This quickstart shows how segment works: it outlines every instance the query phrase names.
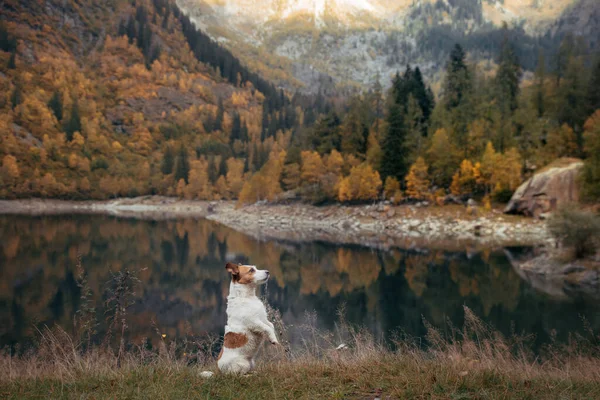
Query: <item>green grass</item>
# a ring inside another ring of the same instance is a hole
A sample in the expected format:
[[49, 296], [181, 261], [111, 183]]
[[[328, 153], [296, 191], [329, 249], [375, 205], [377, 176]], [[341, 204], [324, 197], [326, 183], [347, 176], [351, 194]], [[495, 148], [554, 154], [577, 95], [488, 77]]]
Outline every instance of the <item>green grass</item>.
[[8, 399], [59, 398], [125, 398], [180, 399], [192, 398], [205, 399], [313, 399], [317, 398], [332, 399], [372, 398], [378, 388], [382, 389], [384, 398], [405, 399], [414, 398], [467, 399], [500, 398], [511, 399], [600, 398], [600, 383], [564, 372], [562, 377], [552, 374], [535, 376], [530, 378], [506, 371], [484, 368], [462, 371], [454, 366], [434, 360], [416, 362], [409, 356], [389, 355], [380, 359], [368, 359], [350, 364], [343, 362], [310, 362], [293, 365], [276, 364], [262, 367], [249, 377], [236, 377], [217, 375], [209, 379], [197, 377], [198, 367], [174, 367], [148, 366], [116, 371], [105, 375], [85, 374], [66, 381], [56, 378], [28, 379], [17, 379], [0, 384], [0, 397]]
[[[350, 327], [341, 319], [334, 332], [322, 332], [309, 323], [300, 329], [301, 333], [294, 346], [289, 346], [288, 335], [277, 313], [271, 313], [283, 346], [266, 348], [259, 357], [257, 369], [248, 376], [233, 376], [216, 373], [212, 378], [201, 378], [198, 374], [206, 369], [216, 371], [213, 355], [215, 340], [188, 343], [182, 347], [163, 338], [153, 350], [131, 344], [121, 357], [116, 349], [105, 346], [82, 350], [85, 346], [60, 329], [48, 330], [42, 333], [40, 344], [35, 350], [16, 357], [8, 351], [0, 355], [0, 398], [5, 399], [264, 399], [373, 399], [376, 393], [382, 393], [383, 399], [600, 399], [600, 348], [596, 337], [575, 338], [566, 346], [555, 344], [544, 349], [543, 356], [533, 354], [528, 348], [524, 337], [504, 338], [477, 318], [469, 309], [465, 308], [465, 326], [460, 330], [450, 327], [450, 337], [444, 337], [426, 322], [428, 347], [424, 349], [405, 339], [395, 339], [390, 343], [381, 343], [363, 330]], [[349, 346], [344, 350], [335, 350], [341, 341]]]

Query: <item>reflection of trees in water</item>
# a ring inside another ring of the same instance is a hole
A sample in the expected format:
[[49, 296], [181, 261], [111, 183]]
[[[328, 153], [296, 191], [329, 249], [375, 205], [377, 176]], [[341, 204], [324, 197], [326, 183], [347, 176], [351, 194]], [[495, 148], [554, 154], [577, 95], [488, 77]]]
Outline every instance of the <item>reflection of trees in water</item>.
[[[1, 250], [0, 255], [0, 343], [11, 342], [33, 334], [33, 324], [57, 322], [70, 329], [74, 313], [79, 305], [79, 289], [75, 283], [74, 268], [78, 254], [82, 254], [84, 266], [101, 316], [103, 296], [110, 273], [126, 267], [138, 271], [141, 282], [136, 303], [130, 317], [131, 337], [137, 339], [154, 334], [150, 322], [155, 320], [159, 328], [170, 336], [179, 336], [190, 330], [194, 333], [221, 331], [225, 322], [225, 299], [230, 282], [222, 265], [230, 259], [254, 264], [271, 271], [273, 278], [268, 287], [269, 301], [282, 312], [287, 321], [296, 324], [306, 311], [316, 310], [322, 325], [332, 328], [336, 310], [342, 303], [346, 303], [347, 317], [352, 323], [365, 325], [379, 334], [399, 327], [414, 335], [423, 335], [422, 316], [437, 325], [444, 325], [447, 318], [460, 327], [462, 323], [464, 304], [508, 334], [513, 321], [517, 330], [536, 333], [543, 339], [553, 327], [566, 332], [580, 325], [578, 314], [593, 310], [589, 305], [555, 302], [527, 287], [513, 271], [503, 253], [485, 251], [477, 254], [434, 251], [421, 252], [406, 250], [376, 251], [355, 246], [335, 246], [323, 243], [297, 244], [259, 241], [212, 222], [192, 219], [154, 222], [118, 219], [105, 216], [77, 216], [73, 217], [0, 217]], [[598, 326], [600, 318], [590, 311], [591, 326]]]

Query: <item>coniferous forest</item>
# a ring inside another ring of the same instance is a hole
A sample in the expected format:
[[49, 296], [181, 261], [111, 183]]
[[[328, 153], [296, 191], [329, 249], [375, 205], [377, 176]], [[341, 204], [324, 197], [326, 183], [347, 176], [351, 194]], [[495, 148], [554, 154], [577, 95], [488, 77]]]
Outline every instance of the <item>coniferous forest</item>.
[[375, 76], [369, 89], [341, 94], [303, 94], [278, 87], [268, 79], [249, 70], [229, 51], [200, 30], [169, 0], [47, 2], [46, 8], [36, 3], [7, 0], [1, 5], [0, 36], [0, 198], [44, 197], [66, 199], [101, 199], [157, 194], [204, 200], [235, 199], [245, 203], [282, 198], [284, 193], [311, 203], [372, 201], [385, 198], [394, 202], [425, 200], [443, 203], [448, 196], [483, 198], [485, 202], [506, 202], [525, 178], [562, 158], [581, 158], [585, 163], [581, 181], [586, 199], [600, 199], [600, 58], [576, 35], [564, 35], [551, 52], [541, 45], [533, 62], [521, 62], [512, 30], [506, 25], [494, 38], [494, 73], [481, 69], [460, 44], [450, 43], [441, 88], [435, 93], [417, 65], [399, 65], [395, 76]]

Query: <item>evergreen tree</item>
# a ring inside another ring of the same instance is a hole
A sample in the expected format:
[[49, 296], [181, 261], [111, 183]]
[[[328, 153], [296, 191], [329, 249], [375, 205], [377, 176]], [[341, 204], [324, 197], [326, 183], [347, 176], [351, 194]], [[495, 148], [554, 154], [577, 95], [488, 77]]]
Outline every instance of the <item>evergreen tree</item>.
[[221, 98], [219, 98], [215, 120], [214, 127], [215, 130], [222, 130], [222, 126], [224, 119], [224, 109], [223, 102]]
[[321, 155], [329, 153], [334, 149], [339, 151], [341, 147], [340, 120], [335, 112], [331, 112], [317, 120], [311, 136], [311, 144], [312, 148], [318, 151]]
[[540, 118], [544, 115], [546, 110], [545, 97], [545, 59], [544, 54], [542, 49], [540, 48], [538, 58], [538, 65], [535, 72], [535, 93], [533, 99], [534, 106], [537, 113], [538, 118]]
[[132, 45], [137, 36], [137, 32], [136, 27], [135, 20], [130, 16], [127, 23], [126, 30], [126, 34], [129, 40], [130, 45], [131, 43]]
[[16, 49], [14, 49], [11, 53], [7, 66], [8, 69], [16, 69]]
[[600, 110], [600, 58], [599, 56], [595, 63], [591, 72], [591, 75], [588, 86], [587, 101], [587, 109], [588, 115], [593, 114], [596, 110]]
[[55, 91], [48, 103], [48, 106], [52, 111], [59, 122], [62, 120], [63, 116], [63, 110], [62, 97], [59, 91], [57, 91], [59, 90]]
[[182, 143], [179, 149], [175, 164], [175, 181], [177, 182], [182, 178], [187, 184], [188, 182], [190, 168], [190, 165], [187, 152], [185, 148]]
[[378, 137], [380, 132], [379, 121], [383, 116], [383, 89], [380, 80], [379, 71], [376, 76], [375, 82], [372, 89], [372, 106], [374, 115], [373, 116], [375, 123], [374, 130]]
[[501, 51], [498, 64], [499, 64], [495, 80], [498, 92], [497, 99], [502, 112], [506, 111], [512, 114], [518, 105], [517, 100], [519, 92], [519, 84], [522, 73], [518, 58], [515, 54], [509, 39], [507, 27], [505, 22], [504, 29], [504, 35], [501, 47]]
[[361, 97], [355, 96], [350, 101], [350, 107], [346, 115], [344, 123], [341, 129], [342, 135], [341, 149], [345, 153], [356, 155], [364, 155], [366, 152], [368, 133], [368, 128], [366, 125], [367, 116], [365, 115], [367, 109], [360, 98]]
[[465, 61], [466, 56], [462, 47], [458, 44], [456, 44], [451, 52], [449, 61], [446, 67], [446, 75], [443, 90], [443, 96], [446, 107], [450, 109], [457, 107], [461, 102], [466, 93], [470, 90], [471, 84], [471, 78]]
[[73, 103], [69, 120], [67, 122], [64, 127], [65, 132], [67, 141], [71, 141], [75, 132], [81, 132], [82, 127], [80, 115], [79, 110], [78, 102], [76, 99]]
[[173, 172], [174, 162], [175, 156], [173, 148], [171, 146], [167, 146], [163, 155], [163, 157], [161, 165], [161, 172], [165, 175], [169, 174]]
[[388, 130], [382, 145], [382, 151], [383, 151], [380, 171], [383, 178], [391, 177], [395, 177], [398, 181], [403, 182], [408, 168], [408, 161], [409, 155], [406, 146], [406, 130], [403, 112], [399, 104], [392, 104], [389, 108], [387, 119], [388, 126]]
[[239, 115], [236, 111], [233, 116], [231, 132], [230, 137], [230, 144], [234, 144], [235, 140], [239, 140], [241, 137], [241, 120]]
[[219, 174], [215, 160], [214, 156], [211, 156], [208, 161], [208, 171], [207, 171], [210, 182], [214, 185], [217, 180], [219, 176]]
[[23, 97], [21, 85], [20, 83], [17, 83], [11, 95], [11, 102], [12, 108], [13, 110], [23, 102]]
[[222, 155], [220, 158], [218, 173], [219, 176], [226, 176], [228, 170], [227, 168], [227, 164], [226, 157]]
[[557, 102], [557, 117], [559, 124], [567, 124], [573, 129], [577, 136], [577, 140], [580, 151], [582, 147], [582, 137], [583, 125], [588, 114], [588, 109], [586, 106], [587, 83], [584, 78], [585, 74], [582, 60], [578, 57], [572, 57], [564, 74], [563, 83], [558, 91]]

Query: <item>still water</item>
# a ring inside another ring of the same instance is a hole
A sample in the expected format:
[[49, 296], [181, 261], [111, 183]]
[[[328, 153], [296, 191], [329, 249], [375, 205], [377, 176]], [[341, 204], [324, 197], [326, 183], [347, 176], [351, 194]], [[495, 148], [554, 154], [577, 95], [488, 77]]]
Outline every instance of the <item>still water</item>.
[[231, 260], [254, 264], [271, 272], [272, 278], [266, 289], [269, 303], [280, 311], [286, 324], [302, 324], [308, 312], [316, 316], [317, 325], [324, 329], [333, 329], [338, 308], [344, 303], [348, 322], [367, 328], [377, 336], [385, 337], [397, 328], [417, 338], [425, 335], [424, 318], [435, 326], [444, 327], [449, 320], [455, 326], [462, 326], [464, 304], [504, 334], [517, 333], [534, 334], [536, 345], [546, 342], [555, 333], [559, 340], [567, 340], [570, 333], [583, 331], [583, 317], [596, 331], [600, 326], [600, 304], [590, 300], [565, 297], [558, 298], [538, 291], [520, 278], [511, 265], [504, 251], [456, 252], [427, 249], [394, 249], [387, 251], [322, 243], [297, 243], [257, 240], [213, 222], [201, 219], [149, 221], [94, 215], [36, 217], [22, 216], [0, 216], [0, 346], [30, 341], [41, 326], [57, 324], [72, 331], [74, 317], [81, 303], [81, 293], [77, 283], [76, 259], [81, 255], [98, 315], [100, 336], [106, 328], [104, 308], [108, 280], [113, 272], [126, 268], [136, 271], [140, 280], [128, 317], [129, 339], [135, 342], [162, 332], [171, 338], [209, 333], [221, 334], [226, 321], [225, 311], [229, 280], [224, 264]]

